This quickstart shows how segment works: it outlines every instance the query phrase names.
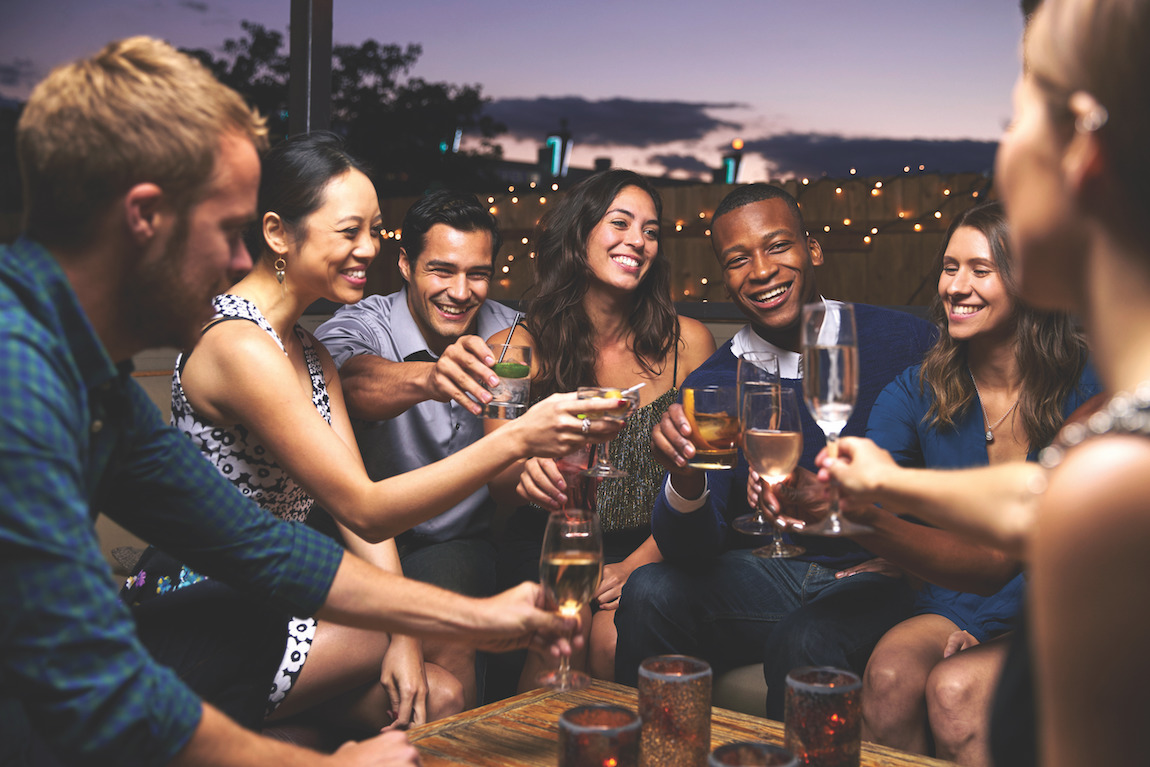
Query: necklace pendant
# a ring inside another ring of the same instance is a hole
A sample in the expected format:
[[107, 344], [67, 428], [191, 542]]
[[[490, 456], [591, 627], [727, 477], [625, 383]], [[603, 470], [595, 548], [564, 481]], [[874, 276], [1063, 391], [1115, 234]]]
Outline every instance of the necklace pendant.
[[992, 431], [988, 429], [985, 434], [985, 438], [988, 443], [992, 443], [994, 439]]

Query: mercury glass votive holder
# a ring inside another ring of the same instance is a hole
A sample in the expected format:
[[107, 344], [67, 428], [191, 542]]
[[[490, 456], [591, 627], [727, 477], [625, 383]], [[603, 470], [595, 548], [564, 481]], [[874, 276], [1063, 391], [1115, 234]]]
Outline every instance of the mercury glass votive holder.
[[638, 675], [639, 714], [643, 722], [640, 755], [641, 767], [705, 767], [710, 749], [712, 670], [708, 663], [699, 659], [677, 654], [647, 658], [640, 665]]
[[760, 742], [735, 742], [717, 748], [711, 752], [708, 762], [709, 767], [799, 767], [799, 761], [790, 751], [782, 747]]
[[858, 767], [860, 762], [861, 740], [861, 681], [859, 676], [849, 671], [828, 667], [803, 667], [792, 670], [787, 676], [785, 702], [785, 746], [795, 754], [801, 765], [816, 765], [820, 767]]
[[635, 712], [622, 707], [609, 705], [584, 705], [567, 710], [559, 718], [559, 767], [636, 767], [639, 763], [640, 729], [641, 719]]

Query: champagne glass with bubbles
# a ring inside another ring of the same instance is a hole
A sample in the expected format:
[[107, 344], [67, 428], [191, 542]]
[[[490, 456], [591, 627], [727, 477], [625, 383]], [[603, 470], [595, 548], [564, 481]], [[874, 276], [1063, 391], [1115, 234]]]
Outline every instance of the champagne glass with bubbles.
[[[803, 450], [802, 432], [797, 393], [789, 388], [777, 391], [748, 391], [744, 401], [742, 418], [743, 450], [749, 464], [758, 474], [773, 489], [786, 480], [796, 467]], [[754, 550], [753, 554], [766, 558], [784, 558], [797, 556], [805, 551], [803, 547], [785, 542], [779, 527], [767, 518], [757, 507], [754, 513], [736, 518], [733, 524], [736, 530], [750, 534], [764, 535], [770, 532], [773, 536], [771, 544]]]
[[[602, 537], [597, 513], [584, 509], [570, 509], [550, 513], [545, 531], [540, 561], [540, 581], [543, 587], [548, 608], [566, 617], [576, 617], [589, 603], [601, 580], [603, 565]], [[542, 674], [538, 681], [541, 686], [556, 690], [571, 690], [586, 687], [591, 681], [586, 673], [571, 670], [569, 656], [561, 656], [558, 669]]]
[[[859, 381], [857, 337], [853, 305], [839, 302], [820, 302], [803, 306], [801, 332], [804, 396], [809, 411], [826, 436], [828, 453], [833, 457], [837, 454], [837, 440], [854, 409]], [[872, 529], [841, 517], [837, 484], [832, 481], [830, 488], [830, 512], [819, 524], [805, 526], [803, 533], [831, 536], [839, 536], [868, 532]]]

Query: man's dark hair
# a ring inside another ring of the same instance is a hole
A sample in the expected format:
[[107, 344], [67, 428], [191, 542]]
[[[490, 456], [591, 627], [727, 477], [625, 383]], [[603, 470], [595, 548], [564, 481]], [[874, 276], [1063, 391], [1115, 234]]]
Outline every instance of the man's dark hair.
[[1020, 5], [1025, 20], [1028, 22], [1041, 4], [1043, 0], [1021, 0]]
[[426, 244], [426, 234], [435, 224], [443, 224], [455, 230], [464, 232], [483, 231], [490, 233], [492, 241], [492, 265], [502, 244], [502, 238], [496, 218], [470, 193], [445, 190], [439, 190], [429, 193], [414, 203], [406, 213], [402, 227], [402, 243], [409, 265], [414, 266]]
[[719, 218], [735, 209], [746, 205], [773, 199], [782, 199], [794, 216], [801, 232], [806, 233], [806, 228], [800, 208], [795, 198], [783, 189], [774, 185], [763, 183], [742, 185], [729, 193], [722, 199], [716, 208], [712, 217], [712, 227]]

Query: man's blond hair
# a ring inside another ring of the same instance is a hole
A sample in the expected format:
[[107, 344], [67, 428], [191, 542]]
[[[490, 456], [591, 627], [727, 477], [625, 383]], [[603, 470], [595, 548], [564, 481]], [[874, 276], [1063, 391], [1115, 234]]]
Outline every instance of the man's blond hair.
[[110, 44], [94, 56], [56, 68], [32, 93], [17, 127], [17, 147], [25, 198], [24, 233], [40, 242], [66, 248], [80, 246], [95, 235], [95, 228], [106, 209], [137, 183], [156, 183], [180, 211], [194, 203], [210, 179], [222, 137], [232, 132], [249, 138], [259, 151], [267, 147], [266, 122], [234, 91], [218, 82], [199, 61], [154, 38], [134, 37]]

